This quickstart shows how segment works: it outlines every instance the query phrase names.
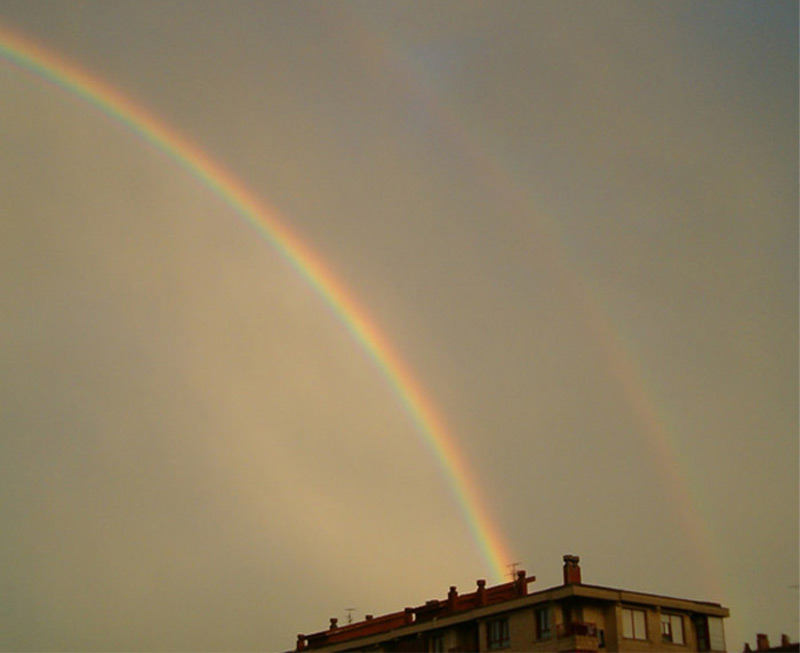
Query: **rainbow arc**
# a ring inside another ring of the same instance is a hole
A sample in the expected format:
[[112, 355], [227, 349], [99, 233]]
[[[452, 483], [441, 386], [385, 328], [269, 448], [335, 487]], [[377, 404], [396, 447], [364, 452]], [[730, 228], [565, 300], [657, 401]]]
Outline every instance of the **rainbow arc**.
[[395, 390], [439, 464], [479, 551], [497, 583], [507, 576], [507, 564], [512, 557], [480, 494], [478, 486], [452, 432], [422, 385], [367, 311], [312, 248], [305, 244], [277, 213], [206, 152], [171, 126], [109, 84], [66, 59], [17, 34], [0, 25], [0, 56], [26, 70], [84, 100], [119, 122], [167, 155], [220, 197], [257, 230], [318, 293], [367, 352]]

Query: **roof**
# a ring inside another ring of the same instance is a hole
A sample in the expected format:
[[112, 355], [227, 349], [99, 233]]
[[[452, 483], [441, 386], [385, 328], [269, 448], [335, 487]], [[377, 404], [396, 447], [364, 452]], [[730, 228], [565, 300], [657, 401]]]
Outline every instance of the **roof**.
[[536, 577], [527, 577], [525, 571], [520, 571], [514, 581], [487, 588], [484, 580], [478, 580], [476, 592], [458, 594], [455, 586], [451, 586], [446, 599], [433, 599], [418, 607], [408, 607], [401, 611], [375, 617], [369, 615], [362, 621], [341, 626], [333, 618], [329, 629], [308, 635], [298, 635], [297, 651], [325, 648], [349, 648], [355, 640], [361, 640], [358, 645], [367, 646], [384, 640], [389, 632], [394, 636], [411, 635], [431, 629], [433, 621], [439, 629], [459, 623], [515, 610], [535, 604], [561, 600], [573, 596], [592, 600], [617, 602], [630, 605], [645, 605], [722, 617], [729, 617], [729, 610], [717, 603], [691, 600], [579, 583], [565, 584], [529, 594], [528, 586]]
[[487, 588], [485, 580], [478, 580], [476, 592], [459, 595], [455, 586], [451, 586], [446, 600], [431, 600], [420, 606], [414, 608], [408, 607], [402, 611], [375, 617], [369, 615], [362, 621], [339, 627], [336, 619], [332, 619], [330, 629], [307, 635], [298, 635], [297, 650], [315, 649], [342, 642], [348, 642], [368, 636], [390, 632], [399, 628], [421, 624], [459, 613], [470, 612], [476, 608], [496, 605], [527, 595], [527, 585], [535, 580], [535, 577], [527, 577], [525, 571], [519, 571], [514, 581]]

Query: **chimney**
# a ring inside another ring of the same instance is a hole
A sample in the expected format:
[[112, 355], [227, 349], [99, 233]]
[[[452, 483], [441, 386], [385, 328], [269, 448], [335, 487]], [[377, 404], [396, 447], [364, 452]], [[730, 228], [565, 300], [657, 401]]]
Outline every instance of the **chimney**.
[[527, 595], [527, 588], [526, 571], [522, 570], [517, 571], [516, 585], [516, 589], [518, 596], [523, 596]]
[[781, 647], [787, 647], [791, 646], [790, 637], [786, 634], [782, 634], [781, 637]]
[[763, 633], [757, 633], [757, 651], [767, 651], [770, 647], [768, 635]]
[[477, 603], [479, 606], [483, 606], [487, 604], [486, 587], [485, 588], [486, 582], [484, 579], [478, 579], [477, 582], [477, 589], [476, 593]]
[[331, 618], [330, 619], [330, 628], [328, 629], [332, 630], [336, 629], [338, 626], [338, 618], [334, 617], [333, 617]]
[[448, 610], [452, 612], [456, 610], [456, 603], [458, 595], [457, 591], [456, 586], [450, 586], [447, 598], [448, 604]]
[[370, 621], [373, 620], [374, 616], [372, 614], [368, 614], [364, 616], [366, 621]]
[[304, 650], [305, 648], [305, 636], [302, 634], [298, 634], [297, 637], [297, 644], [296, 651], [300, 652]]
[[567, 554], [563, 556], [564, 565], [563, 568], [563, 579], [565, 585], [572, 584], [581, 584], [581, 570], [579, 565], [580, 557], [573, 555]]
[[407, 625], [413, 623], [414, 619], [414, 609], [410, 607], [406, 607], [404, 610], [404, 623]]

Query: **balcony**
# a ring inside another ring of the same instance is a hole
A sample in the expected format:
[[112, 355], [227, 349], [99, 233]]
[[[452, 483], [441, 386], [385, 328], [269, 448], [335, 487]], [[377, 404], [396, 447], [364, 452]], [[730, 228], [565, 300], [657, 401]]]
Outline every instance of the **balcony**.
[[560, 652], [577, 651], [597, 651], [599, 647], [597, 626], [593, 623], [577, 622], [573, 621], [556, 625], [557, 649]]
[[569, 622], [567, 623], [557, 624], [556, 631], [558, 638], [575, 636], [590, 637], [597, 637], [597, 629], [596, 624], [580, 622]]

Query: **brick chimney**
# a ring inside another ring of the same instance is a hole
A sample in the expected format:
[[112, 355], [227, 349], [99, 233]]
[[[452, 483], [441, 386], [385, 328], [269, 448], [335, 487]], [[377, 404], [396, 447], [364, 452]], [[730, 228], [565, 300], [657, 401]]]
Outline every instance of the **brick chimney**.
[[517, 575], [515, 583], [516, 591], [518, 596], [523, 596], [527, 595], [527, 587], [526, 572], [522, 570], [517, 571]]
[[334, 629], [338, 628], [338, 618], [334, 617], [330, 617], [330, 630], [334, 630]]
[[791, 646], [790, 637], [786, 634], [782, 634], [781, 637], [781, 647], [787, 647]]
[[482, 606], [487, 605], [486, 584], [485, 579], [478, 579], [477, 582], [477, 588], [476, 593], [477, 605]]
[[450, 612], [455, 611], [458, 594], [456, 586], [450, 586], [447, 599], [448, 609]]
[[305, 635], [303, 634], [298, 634], [297, 637], [297, 644], [296, 651], [301, 652], [299, 651], [304, 651], [305, 647]]
[[757, 651], [767, 651], [770, 647], [768, 635], [763, 633], [757, 633], [757, 640], [756, 644], [757, 648]]
[[579, 565], [580, 557], [573, 555], [567, 554], [563, 556], [564, 565], [563, 568], [563, 579], [565, 585], [572, 584], [581, 584], [581, 570]]

